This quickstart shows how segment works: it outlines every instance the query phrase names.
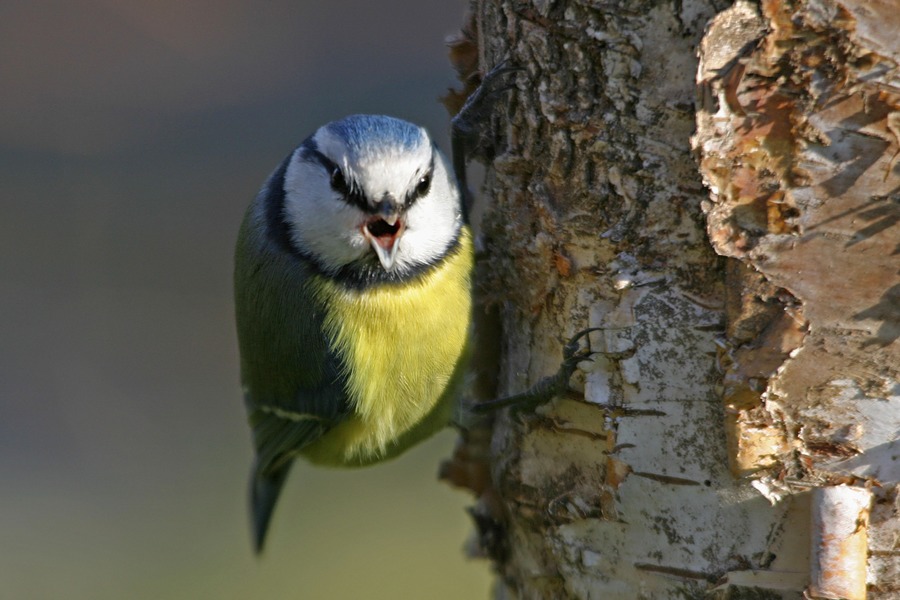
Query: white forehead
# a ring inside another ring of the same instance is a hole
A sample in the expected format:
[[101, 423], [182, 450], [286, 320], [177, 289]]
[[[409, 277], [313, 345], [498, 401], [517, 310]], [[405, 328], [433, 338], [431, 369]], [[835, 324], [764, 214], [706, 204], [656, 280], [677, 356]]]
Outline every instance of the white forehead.
[[407, 122], [389, 117], [358, 115], [322, 126], [313, 137], [317, 149], [341, 168], [345, 176], [354, 180], [364, 187], [366, 192], [378, 195], [384, 192], [406, 187], [417, 174], [422, 174], [432, 161], [432, 145], [426, 131], [422, 128]]

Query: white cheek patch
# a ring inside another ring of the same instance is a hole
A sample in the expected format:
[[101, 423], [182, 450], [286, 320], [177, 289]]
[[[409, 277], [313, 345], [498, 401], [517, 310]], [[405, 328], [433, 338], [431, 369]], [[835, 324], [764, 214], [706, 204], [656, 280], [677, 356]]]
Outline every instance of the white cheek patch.
[[292, 242], [307, 254], [314, 257], [327, 269], [335, 271], [347, 264], [359, 259], [369, 250], [369, 244], [360, 229], [365, 217], [359, 210], [338, 198], [331, 188], [329, 180], [320, 165], [298, 160], [296, 154], [286, 170], [284, 184], [285, 193], [284, 217], [290, 226]]
[[442, 159], [438, 155], [435, 161], [432, 186], [428, 194], [418, 199], [408, 210], [405, 215], [405, 231], [399, 242], [396, 261], [400, 267], [411, 267], [432, 262], [444, 255], [456, 236], [462, 224], [462, 216], [459, 209], [460, 201], [458, 190], [448, 174]]

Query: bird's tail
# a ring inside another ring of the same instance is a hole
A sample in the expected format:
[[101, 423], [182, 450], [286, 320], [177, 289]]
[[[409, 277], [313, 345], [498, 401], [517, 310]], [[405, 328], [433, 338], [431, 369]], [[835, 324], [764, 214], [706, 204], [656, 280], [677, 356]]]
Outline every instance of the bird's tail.
[[263, 473], [257, 462], [254, 466], [250, 481], [250, 493], [251, 523], [253, 535], [254, 547], [257, 554], [261, 554], [264, 544], [266, 535], [275, 506], [290, 468], [290, 462], [276, 470]]

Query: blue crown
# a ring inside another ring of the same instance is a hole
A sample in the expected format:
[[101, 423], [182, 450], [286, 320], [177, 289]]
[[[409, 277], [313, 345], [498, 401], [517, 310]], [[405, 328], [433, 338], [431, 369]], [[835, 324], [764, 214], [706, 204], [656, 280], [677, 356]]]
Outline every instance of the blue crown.
[[345, 140], [348, 150], [356, 156], [382, 151], [389, 145], [401, 150], [410, 151], [422, 144], [426, 140], [424, 131], [418, 126], [403, 120], [391, 117], [379, 115], [352, 115], [328, 124], [327, 129]]

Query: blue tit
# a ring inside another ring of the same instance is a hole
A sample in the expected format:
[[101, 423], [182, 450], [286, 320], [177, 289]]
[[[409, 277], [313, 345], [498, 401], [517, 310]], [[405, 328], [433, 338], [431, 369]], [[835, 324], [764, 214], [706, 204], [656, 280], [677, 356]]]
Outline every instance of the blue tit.
[[261, 550], [275, 503], [294, 459], [300, 455], [316, 465], [361, 466], [395, 456], [448, 424], [466, 372], [472, 304], [471, 283], [474, 260], [472, 239], [459, 186], [448, 162], [422, 127], [387, 116], [354, 115], [322, 126], [290, 154], [272, 174], [246, 212], [236, 245], [234, 285], [242, 384], [256, 453], [250, 484], [252, 520], [256, 550]]

